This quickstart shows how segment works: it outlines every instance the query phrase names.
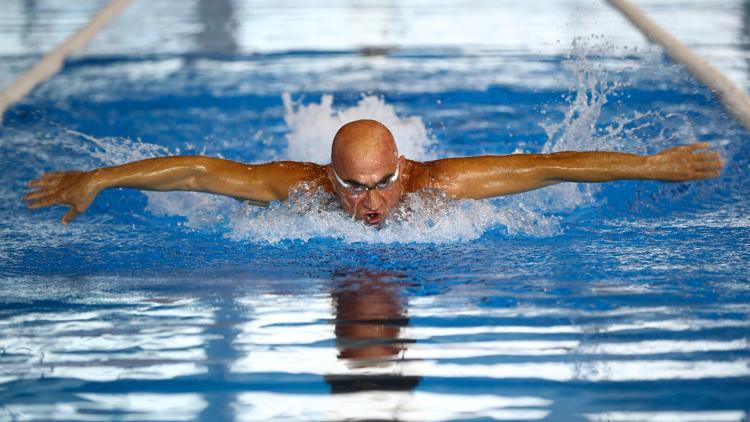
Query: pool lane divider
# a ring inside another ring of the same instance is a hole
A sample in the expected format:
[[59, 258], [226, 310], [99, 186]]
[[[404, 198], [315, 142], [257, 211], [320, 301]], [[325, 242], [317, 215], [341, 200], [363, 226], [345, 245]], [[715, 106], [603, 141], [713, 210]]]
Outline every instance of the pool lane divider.
[[[746, 129], [750, 131], [750, 97], [727, 77], [689, 49], [676, 38], [663, 29], [646, 15], [641, 9], [629, 0], [607, 0], [611, 5], [622, 13], [627, 19], [647, 36], [650, 40], [663, 46], [667, 54], [675, 61], [682, 64], [694, 77], [714, 91], [729, 113], [737, 119]], [[7, 108], [21, 100], [38, 85], [53, 76], [61, 69], [66, 58], [82, 49], [88, 41], [126, 8], [133, 0], [113, 0], [81, 29], [47, 54], [30, 69], [20, 76], [0, 94], [0, 125], [2, 125], [2, 118]]]
[[5, 110], [21, 100], [38, 85], [56, 74], [63, 67], [64, 61], [67, 57], [80, 51], [88, 42], [94, 36], [129, 5], [132, 0], [112, 0], [84, 26], [75, 33], [42, 57], [35, 65], [20, 76], [7, 87], [0, 95], [0, 126]]
[[634, 25], [652, 41], [661, 45], [672, 60], [682, 65], [699, 81], [713, 91], [729, 113], [743, 126], [750, 132], [750, 98], [746, 92], [741, 89], [726, 76], [683, 44], [675, 37], [662, 28], [646, 15], [639, 7], [629, 0], [607, 0], [611, 5], [618, 10]]

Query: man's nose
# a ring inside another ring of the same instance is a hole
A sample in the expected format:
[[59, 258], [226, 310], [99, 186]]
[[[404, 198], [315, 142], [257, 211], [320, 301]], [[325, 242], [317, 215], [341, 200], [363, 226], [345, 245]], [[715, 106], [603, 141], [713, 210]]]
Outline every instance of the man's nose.
[[363, 201], [363, 205], [372, 210], [378, 209], [383, 202], [382, 194], [376, 189], [371, 189], [366, 192]]

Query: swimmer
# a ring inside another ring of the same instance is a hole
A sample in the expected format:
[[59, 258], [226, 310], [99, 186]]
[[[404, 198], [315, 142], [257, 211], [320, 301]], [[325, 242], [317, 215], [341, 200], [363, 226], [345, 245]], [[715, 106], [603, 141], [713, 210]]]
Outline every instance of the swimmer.
[[399, 155], [393, 135], [383, 124], [373, 120], [358, 120], [346, 124], [340, 128], [333, 139], [330, 164], [321, 165], [313, 163], [286, 161], [252, 164], [202, 156], [174, 156], [146, 159], [117, 166], [84, 171], [51, 172], [27, 183], [31, 190], [24, 197], [31, 209], [55, 205], [65, 205], [70, 207], [61, 220], [64, 225], [86, 210], [102, 190], [115, 187], [159, 191], [196, 191], [228, 196], [260, 204], [287, 199], [292, 188], [302, 183], [334, 194], [345, 212], [371, 226], [381, 226], [405, 194], [429, 189], [442, 191], [447, 197], [457, 199], [482, 199], [524, 192], [564, 182], [595, 183], [627, 179], [678, 182], [708, 179], [719, 176], [724, 164], [718, 152], [710, 150], [707, 142], [669, 148], [651, 156], [616, 152], [561, 152], [546, 154], [491, 155], [441, 159], [425, 162], [414, 161]]

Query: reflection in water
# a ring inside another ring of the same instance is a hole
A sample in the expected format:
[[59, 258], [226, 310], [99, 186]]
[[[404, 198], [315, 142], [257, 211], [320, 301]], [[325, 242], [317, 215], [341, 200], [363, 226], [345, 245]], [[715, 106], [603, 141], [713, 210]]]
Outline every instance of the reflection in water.
[[[237, 313], [237, 305], [234, 300], [233, 292], [229, 291], [226, 295], [218, 296], [212, 304], [214, 311], [214, 319], [211, 324], [207, 324], [203, 334], [205, 338], [204, 346], [205, 350], [207, 375], [213, 379], [226, 379], [230, 371], [230, 365], [239, 357], [239, 352], [233, 345], [240, 331], [239, 327], [246, 317], [241, 313]], [[202, 394], [206, 405], [199, 415], [199, 420], [231, 420], [235, 417], [232, 405], [235, 399], [234, 395], [224, 391], [207, 391]]]
[[198, 50], [206, 53], [227, 54], [231, 54], [237, 52], [237, 44], [234, 37], [236, 30], [236, 21], [234, 17], [234, 7], [231, 0], [200, 0], [197, 4], [196, 14], [199, 21], [202, 25], [202, 30], [196, 34], [196, 42]]
[[[191, 283], [182, 279], [141, 280], [116, 278], [64, 279], [59, 283], [39, 279], [12, 284], [0, 309], [0, 418], [84, 420], [96, 412], [121, 415], [133, 420], [432, 420], [470, 419], [519, 420], [743, 420], [748, 376], [748, 305], [689, 307], [645, 306], [600, 310], [550, 305], [547, 293], [536, 293], [526, 285], [498, 284], [490, 294], [524, 298], [525, 304], [512, 307], [483, 307], [465, 299], [487, 294], [486, 283], [452, 285], [449, 294], [424, 295], [424, 283], [405, 284], [398, 274], [349, 273], [310, 284], [310, 280], [225, 282], [217, 278]], [[591, 301], [607, 296], [612, 301], [659, 292], [657, 285], [637, 290], [631, 285], [585, 281], [587, 290], [573, 288], [561, 298], [581, 295]], [[672, 401], [676, 394], [690, 395], [699, 384], [723, 389], [712, 412]], [[624, 402], [612, 402], [623, 390], [629, 393]], [[23, 303], [33, 289], [36, 300]], [[693, 292], [703, 296], [707, 291], [693, 286]]]
[[20, 33], [21, 39], [24, 44], [30, 48], [34, 47], [31, 43], [31, 36], [38, 23], [38, 7], [36, 0], [26, 0], [23, 5], [24, 21]]
[[405, 300], [399, 293], [399, 284], [393, 282], [394, 274], [379, 272], [375, 273], [366, 271], [348, 274], [343, 276], [332, 294], [335, 311], [334, 329], [337, 347], [339, 351], [338, 358], [346, 363], [347, 367], [359, 370], [357, 374], [333, 374], [325, 376], [326, 381], [331, 387], [331, 393], [343, 393], [378, 390], [389, 391], [405, 391], [414, 390], [421, 380], [421, 376], [406, 376], [401, 374], [401, 365], [405, 359], [407, 345], [415, 340], [401, 338], [402, 328], [408, 326], [409, 320], [406, 314]]

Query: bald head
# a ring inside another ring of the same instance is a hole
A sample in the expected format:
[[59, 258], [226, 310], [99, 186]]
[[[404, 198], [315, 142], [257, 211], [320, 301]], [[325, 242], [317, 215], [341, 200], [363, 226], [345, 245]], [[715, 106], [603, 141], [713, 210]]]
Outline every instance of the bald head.
[[358, 120], [349, 123], [340, 128], [334, 138], [332, 147], [331, 164], [328, 168], [328, 176], [344, 210], [355, 218], [363, 220], [367, 225], [380, 226], [393, 208], [398, 204], [403, 193], [403, 189], [400, 183], [400, 164], [404, 157], [399, 158], [395, 142], [391, 133], [385, 126], [375, 120]]
[[394, 161], [398, 159], [397, 149], [392, 133], [382, 124], [374, 120], [357, 120], [346, 124], [339, 129], [334, 138], [332, 146], [331, 160], [334, 167], [339, 168], [352, 165], [368, 167], [382, 163], [383, 160]]

